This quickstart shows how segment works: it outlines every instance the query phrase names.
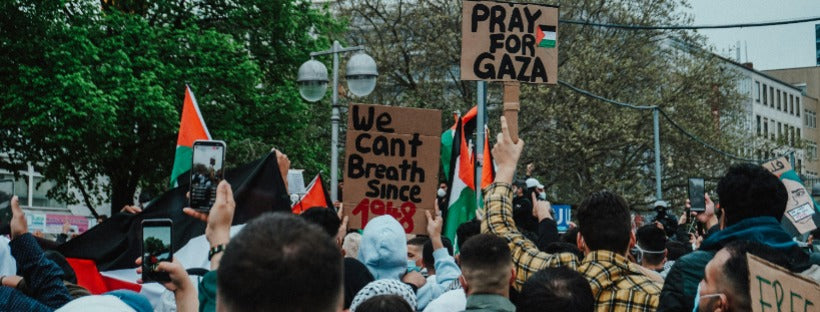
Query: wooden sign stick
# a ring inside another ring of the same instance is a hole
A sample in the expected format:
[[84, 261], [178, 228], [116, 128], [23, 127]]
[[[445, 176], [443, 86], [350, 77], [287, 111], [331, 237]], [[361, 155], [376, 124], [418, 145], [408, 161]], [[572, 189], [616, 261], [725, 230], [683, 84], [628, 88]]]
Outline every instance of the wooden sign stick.
[[508, 127], [513, 143], [517, 143], [519, 138], [518, 133], [518, 115], [520, 108], [520, 83], [517, 81], [506, 81], [503, 86], [503, 115], [506, 119]]

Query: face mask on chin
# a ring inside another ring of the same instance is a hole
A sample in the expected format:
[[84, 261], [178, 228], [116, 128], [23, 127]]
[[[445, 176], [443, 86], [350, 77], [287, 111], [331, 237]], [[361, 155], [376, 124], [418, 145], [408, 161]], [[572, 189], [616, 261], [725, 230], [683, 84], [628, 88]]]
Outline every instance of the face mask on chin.
[[694, 307], [692, 311], [695, 312], [699, 312], [699, 305], [702, 299], [706, 298], [717, 297], [721, 295], [720, 293], [709, 294], [702, 296], [700, 294], [702, 282], [702, 280], [698, 285], [695, 298], [694, 301]]
[[443, 188], [439, 188], [437, 191], [437, 196], [441, 198], [442, 197], [446, 196], [446, 192]]
[[541, 193], [538, 195], [538, 199], [541, 200], [546, 200], [547, 198], [545, 193]]

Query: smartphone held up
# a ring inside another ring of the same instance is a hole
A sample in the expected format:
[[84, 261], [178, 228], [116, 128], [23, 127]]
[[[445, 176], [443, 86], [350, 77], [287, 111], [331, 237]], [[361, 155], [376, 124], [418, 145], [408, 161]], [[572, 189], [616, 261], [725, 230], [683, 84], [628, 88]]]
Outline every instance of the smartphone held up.
[[173, 258], [172, 229], [172, 220], [165, 218], [161, 219], [146, 219], [142, 221], [141, 227], [142, 231], [141, 235], [142, 243], [142, 280], [145, 282], [164, 282], [171, 281], [168, 273], [157, 270], [160, 262], [171, 262]]
[[689, 183], [688, 192], [691, 209], [691, 211], [696, 212], [701, 212], [705, 211], [706, 207], [705, 197], [704, 178], [690, 178]]
[[226, 146], [223, 141], [212, 141], [198, 140], [193, 143], [193, 148], [191, 174], [191, 180], [189, 188], [189, 207], [199, 211], [208, 212], [215, 201], [217, 187], [220, 181], [224, 179], [224, 163]]

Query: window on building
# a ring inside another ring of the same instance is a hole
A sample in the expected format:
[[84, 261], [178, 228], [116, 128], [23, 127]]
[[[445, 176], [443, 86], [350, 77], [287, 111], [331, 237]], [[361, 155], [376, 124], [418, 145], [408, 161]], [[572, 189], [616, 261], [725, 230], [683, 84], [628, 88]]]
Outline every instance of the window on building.
[[768, 104], [768, 100], [767, 93], [768, 95], [767, 88], [766, 84], [763, 84], [763, 94], [762, 92], [763, 100], [763, 104], [766, 105]]
[[782, 124], [781, 122], [777, 122], [777, 139], [782, 139], [783, 135], [782, 128]]
[[776, 106], [777, 110], [781, 110], [781, 94], [780, 90], [776, 90]]
[[755, 96], [756, 102], [760, 103], [761, 91], [761, 86], [759, 81], [755, 81]]
[[765, 138], [768, 138], [769, 136], [768, 125], [769, 123], [767, 118], [762, 118], [764, 119], [763, 124], [763, 133]]
[[771, 108], [774, 108], [775, 101], [774, 96], [774, 88], [770, 86], [769, 89], [769, 104]]
[[796, 105], [795, 104], [795, 108], [797, 112], [797, 116], [800, 116], [800, 97], [797, 97], [795, 101]]
[[801, 129], [797, 128], [799, 129], [796, 129], [796, 140], [799, 144], [801, 141]]
[[795, 127], [791, 126], [789, 126], [788, 139], [789, 145], [793, 147], [795, 144], [794, 138], [795, 136]]
[[17, 195], [21, 205], [28, 205], [28, 183], [27, 176], [21, 175], [19, 179], [15, 179], [14, 175], [9, 173], [10, 174], [0, 174], [0, 192], [5, 193], [9, 192], [13, 194], [5, 194], [10, 196], [13, 195]]
[[757, 115], [756, 118], [756, 132], [757, 136], [760, 136], [761, 134], [761, 116]]
[[794, 96], [790, 94], [789, 96], [789, 100], [790, 114], [794, 115]]
[[797, 159], [797, 172], [798, 174], [802, 173], [802, 159]]

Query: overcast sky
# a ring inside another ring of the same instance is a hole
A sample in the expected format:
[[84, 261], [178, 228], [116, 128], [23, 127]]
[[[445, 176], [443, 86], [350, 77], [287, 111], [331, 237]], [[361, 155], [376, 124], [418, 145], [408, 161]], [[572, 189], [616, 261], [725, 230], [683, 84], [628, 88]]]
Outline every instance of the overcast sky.
[[[749, 61], [759, 70], [816, 66], [815, 35], [815, 27], [820, 21], [777, 26], [705, 30], [697, 30], [708, 38], [708, 42], [718, 54], [733, 59], [737, 58], [734, 48], [740, 40], [741, 62]], [[726, 24], [784, 20], [820, 16], [820, 0], [689, 0], [692, 7], [688, 12], [694, 14], [694, 24]]]

